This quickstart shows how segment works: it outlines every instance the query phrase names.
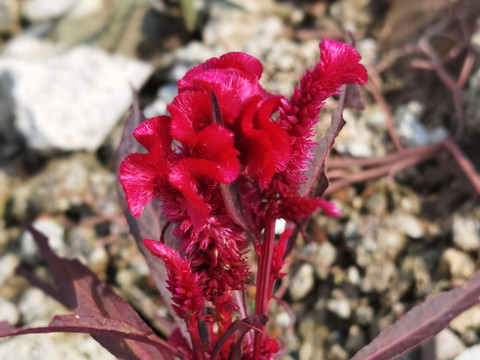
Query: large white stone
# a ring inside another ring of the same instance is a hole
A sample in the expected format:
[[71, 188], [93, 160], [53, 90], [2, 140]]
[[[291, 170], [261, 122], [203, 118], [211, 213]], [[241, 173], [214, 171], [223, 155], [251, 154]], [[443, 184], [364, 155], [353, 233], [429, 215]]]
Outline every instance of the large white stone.
[[77, 1], [78, 0], [54, 0], [56, 1], [48, 0], [28, 0], [23, 6], [23, 15], [29, 20], [35, 22], [43, 21], [53, 19], [61, 16], [68, 12]]
[[92, 46], [79, 46], [59, 55], [40, 60], [30, 60], [9, 57], [0, 59], [0, 80], [3, 74], [13, 82], [12, 95], [15, 102], [15, 124], [22, 134], [31, 148], [46, 152], [54, 150], [72, 151], [77, 150], [96, 150], [129, 106], [132, 99], [132, 89], [137, 89], [147, 80], [153, 68], [147, 63], [118, 56], [113, 56]]

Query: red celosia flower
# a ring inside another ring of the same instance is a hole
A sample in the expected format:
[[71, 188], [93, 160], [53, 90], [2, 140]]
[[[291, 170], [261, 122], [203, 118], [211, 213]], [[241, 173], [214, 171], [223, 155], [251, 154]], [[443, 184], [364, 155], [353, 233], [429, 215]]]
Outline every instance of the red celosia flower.
[[[170, 115], [153, 118], [140, 125], [133, 133], [137, 141], [145, 147], [148, 153], [127, 155], [121, 166], [119, 177], [125, 191], [129, 208], [134, 216], [140, 216], [146, 204], [154, 198], [161, 198], [165, 217], [176, 226], [172, 234], [179, 238], [179, 249], [183, 255], [157, 241], [145, 240], [145, 244], [150, 251], [164, 261], [168, 274], [168, 283], [175, 311], [187, 321], [195, 354], [203, 354], [203, 346], [198, 336], [197, 318], [207, 300], [213, 315], [207, 325], [211, 344], [215, 342], [232, 322], [232, 313], [236, 307], [232, 300], [232, 291], [243, 289], [249, 274], [245, 259], [245, 226], [257, 239], [257, 246], [265, 271], [261, 279], [262, 306], [256, 307], [258, 314], [266, 315], [274, 281], [280, 277], [289, 234], [285, 232], [274, 245], [272, 225], [278, 216], [298, 223], [319, 208], [330, 216], [337, 216], [339, 212], [334, 205], [320, 198], [300, 197], [299, 189], [313, 156], [311, 150], [315, 145], [313, 128], [325, 100], [336, 93], [343, 84], [351, 83], [364, 84], [367, 79], [366, 69], [359, 64], [360, 56], [351, 46], [325, 39], [321, 44], [321, 62], [311, 71], [307, 71], [290, 99], [270, 94], [258, 83], [263, 70], [260, 62], [251, 56], [241, 53], [231, 53], [209, 60], [187, 72], [178, 83], [178, 94], [168, 108]], [[269, 360], [278, 350], [278, 343], [265, 336], [255, 336], [255, 349], [245, 350], [245, 354]], [[237, 188], [240, 207], [235, 215], [244, 217], [246, 224], [241, 227], [231, 219], [232, 209], [225, 206]], [[232, 193], [226, 197], [224, 184], [229, 184]], [[271, 238], [260, 240], [267, 232]], [[228, 354], [228, 349], [222, 349], [221, 354]]]
[[203, 295], [203, 290], [199, 283], [199, 275], [192, 272], [189, 262], [181, 257], [178, 252], [170, 248], [159, 241], [144, 239], [144, 244], [153, 254], [163, 260], [168, 273], [168, 288], [172, 295], [173, 308], [180, 318], [186, 319], [192, 316], [199, 316], [202, 312], [205, 299]]

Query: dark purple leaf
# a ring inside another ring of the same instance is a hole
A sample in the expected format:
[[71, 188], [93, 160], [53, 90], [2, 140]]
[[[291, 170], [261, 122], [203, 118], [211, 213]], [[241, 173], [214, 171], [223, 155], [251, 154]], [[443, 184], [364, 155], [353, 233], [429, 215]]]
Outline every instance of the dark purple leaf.
[[[220, 184], [220, 188], [225, 205], [228, 212], [234, 223], [239, 226], [253, 239], [252, 232], [244, 215], [236, 183], [234, 182], [230, 184]], [[223, 121], [219, 104], [215, 93], [212, 88], [210, 93], [211, 107], [211, 115], [212, 123], [223, 125]]]
[[[86, 333], [96, 337], [111, 339], [119, 343], [118, 338], [124, 339], [128, 341], [130, 345], [134, 345], [133, 350], [131, 346], [125, 347], [123, 344], [114, 355], [122, 359], [140, 359], [145, 360], [168, 359], [174, 359], [171, 355], [165, 356], [161, 354], [165, 352], [165, 343], [155, 335], [151, 334], [147, 336], [139, 329], [137, 329], [124, 322], [108, 318], [100, 319], [94, 317], [74, 315], [64, 315], [60, 316], [56, 316], [48, 326], [32, 328], [16, 328], [5, 322], [0, 322], [0, 337], [28, 334], [50, 333], [55, 332], [82, 333]], [[148, 351], [146, 346], [157, 348], [156, 352]]]
[[226, 208], [233, 222], [244, 230], [248, 237], [254, 242], [256, 238], [252, 229], [244, 213], [243, 208], [237, 186], [237, 182], [233, 182], [229, 184], [220, 184], [220, 188], [223, 200]]
[[[340, 95], [336, 111], [333, 113], [331, 123], [324, 136], [319, 140], [317, 146], [313, 149], [314, 157], [312, 165], [308, 173], [306, 174], [307, 180], [302, 187], [300, 192], [302, 196], [310, 195], [319, 197], [328, 186], [328, 181], [324, 174], [325, 168], [325, 160], [330, 150], [333, 146], [336, 138], [345, 124], [342, 116], [345, 105], [346, 89], [349, 85], [343, 85], [340, 90]], [[316, 179], [319, 179], [317, 185], [315, 186]]]
[[[57, 317], [52, 323], [51, 331], [56, 331], [54, 327], [59, 326], [58, 319], [79, 320], [75, 325], [79, 328], [76, 332], [84, 332], [91, 333], [94, 338], [114, 355], [123, 359], [172, 359], [177, 352], [173, 349], [163, 340], [159, 338], [130, 306], [126, 301], [121, 298], [107, 285], [99, 280], [94, 273], [77, 260], [62, 259], [55, 255], [50, 248], [46, 237], [30, 226], [29, 229], [54, 280], [54, 286], [39, 281], [26, 271], [20, 269], [19, 273], [24, 274], [37, 286], [45, 290], [57, 300], [76, 314], [69, 317]], [[2, 327], [2, 336], [8, 336], [12, 329]], [[17, 329], [16, 334], [25, 333], [26, 329]], [[116, 337], [121, 333], [125, 333], [122, 338]], [[127, 334], [135, 334], [135, 340]], [[89, 318], [89, 324], [84, 322]], [[32, 332], [36, 329], [27, 329]], [[155, 341], [155, 346], [150, 345]]]
[[346, 90], [344, 107], [359, 110], [364, 110], [365, 108], [365, 104], [361, 95], [361, 91], [360, 90], [361, 86], [357, 84], [349, 84], [351, 85], [347, 85], [347, 89]]
[[415, 307], [404, 315], [401, 319], [397, 321], [390, 327], [377, 336], [371, 343], [366, 346], [355, 355], [351, 360], [375, 360], [390, 359], [400, 355], [428, 340], [447, 327], [450, 322], [457, 316], [466, 310], [478, 304], [480, 297], [480, 271], [478, 271], [467, 283], [450, 291], [442, 293], [430, 298], [420, 305]]
[[215, 360], [220, 353], [223, 346], [230, 337], [234, 335], [234, 339], [231, 345], [229, 352], [229, 360], [235, 360], [240, 359], [241, 353], [241, 343], [244, 337], [248, 331], [252, 330], [261, 331], [260, 328], [264, 327], [268, 320], [268, 316], [256, 314], [247, 317], [243, 319], [239, 319], [232, 323], [222, 335], [219, 339], [215, 345], [212, 355], [211, 359]]
[[211, 108], [211, 112], [212, 124], [218, 124], [223, 125], [223, 121], [219, 104], [215, 93], [212, 88], [210, 92]]
[[[141, 217], [136, 218], [129, 212], [123, 189], [117, 177], [117, 190], [120, 202], [129, 226], [130, 231], [136, 242], [138, 247], [145, 258], [156, 285], [165, 303], [179, 324], [184, 329], [184, 322], [176, 318], [175, 313], [171, 307], [171, 295], [166, 286], [167, 274], [163, 262], [151, 254], [145, 247], [143, 243], [143, 238], [159, 240], [162, 239], [169, 247], [176, 248], [178, 245], [178, 240], [168, 231], [162, 232], [168, 222], [164, 217], [158, 201], [153, 201], [146, 205]], [[121, 163], [125, 157], [131, 153], [144, 152], [143, 147], [133, 138], [133, 131], [145, 118], [139, 106], [137, 94], [134, 94], [134, 99], [129, 116], [126, 122], [122, 138], [117, 153], [115, 168], [117, 174]]]

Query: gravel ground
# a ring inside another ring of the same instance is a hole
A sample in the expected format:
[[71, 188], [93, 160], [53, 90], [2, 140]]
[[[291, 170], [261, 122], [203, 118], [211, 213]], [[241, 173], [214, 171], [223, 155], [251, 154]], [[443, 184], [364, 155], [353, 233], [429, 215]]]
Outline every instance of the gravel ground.
[[[286, 349], [282, 359], [348, 359], [403, 314], [429, 296], [463, 283], [479, 268], [480, 240], [480, 195], [450, 152], [438, 150], [423, 158], [414, 152], [382, 163], [374, 160], [397, 152], [399, 145], [407, 149], [426, 148], [457, 134], [460, 153], [480, 170], [480, 66], [480, 33], [474, 24], [480, 17], [480, 5], [476, 0], [452, 1], [406, 0], [254, 1], [197, 1], [196, 24], [186, 23], [176, 0], [55, 0], [55, 7], [50, 0], [0, 0], [0, 318], [18, 326], [42, 325], [66, 310], [14, 273], [20, 263], [44, 279], [47, 271], [30, 236], [22, 228], [27, 220], [49, 237], [51, 247], [60, 255], [81, 260], [122, 295], [152, 324], [166, 311], [155, 290], [148, 268], [130, 236], [118, 204], [113, 163], [133, 89], [140, 91], [140, 101], [147, 117], [162, 114], [177, 91], [175, 82], [190, 67], [228, 51], [244, 51], [259, 58], [264, 66], [263, 86], [270, 91], [288, 96], [305, 70], [318, 60], [318, 43], [323, 36], [342, 40], [350, 31], [369, 71], [370, 85], [363, 92], [365, 110], [345, 112], [346, 125], [336, 143], [334, 155], [327, 164], [331, 183], [328, 197], [342, 210], [342, 216], [332, 220], [318, 214], [309, 222], [305, 238], [300, 236], [279, 289], [294, 314], [296, 323], [280, 304], [272, 303], [271, 331], [284, 341]], [[17, 359], [110, 359], [114, 358], [88, 336], [55, 334], [0, 340], [0, 360], [18, 353]], [[480, 359], [480, 306], [460, 315], [438, 336], [402, 359]], [[430, 46], [438, 54], [440, 67], [460, 81], [459, 106], [455, 109], [454, 96], [431, 65]], [[369, 176], [360, 161], [372, 161], [372, 169], [391, 164], [383, 177]], [[327, 104], [319, 128], [328, 121], [335, 99]], [[461, 75], [465, 57], [472, 58], [471, 67]], [[462, 110], [465, 114], [464, 129], [459, 132]], [[340, 159], [352, 159], [343, 166]]]

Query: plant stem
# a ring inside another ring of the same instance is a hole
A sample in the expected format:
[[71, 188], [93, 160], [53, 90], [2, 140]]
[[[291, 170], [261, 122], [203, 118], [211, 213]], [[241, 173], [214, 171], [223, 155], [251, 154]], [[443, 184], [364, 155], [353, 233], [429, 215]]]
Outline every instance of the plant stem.
[[[271, 296], [270, 292], [273, 286], [272, 281], [272, 277], [270, 276], [275, 243], [275, 217], [271, 216], [267, 216], [267, 221], [258, 261], [257, 282], [257, 289], [255, 303], [255, 314], [268, 316], [269, 302]], [[264, 326], [261, 333], [255, 333], [254, 355], [254, 359], [258, 359], [259, 357], [261, 347], [265, 338], [264, 331]]]
[[192, 316], [187, 319], [186, 318], [187, 329], [190, 334], [191, 342], [192, 340], [192, 350], [195, 355], [195, 359], [202, 360], [206, 360], [205, 355], [203, 349], [202, 341], [201, 341], [198, 329], [198, 320], [196, 316]]

